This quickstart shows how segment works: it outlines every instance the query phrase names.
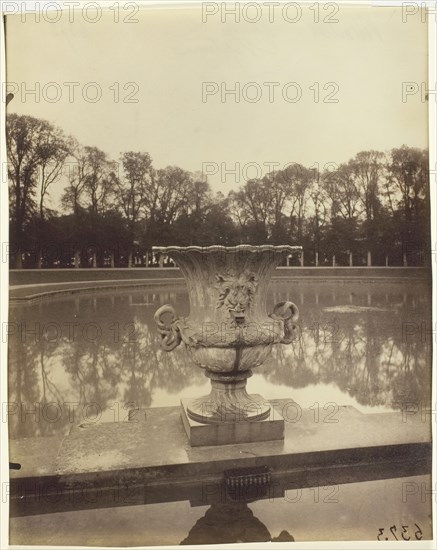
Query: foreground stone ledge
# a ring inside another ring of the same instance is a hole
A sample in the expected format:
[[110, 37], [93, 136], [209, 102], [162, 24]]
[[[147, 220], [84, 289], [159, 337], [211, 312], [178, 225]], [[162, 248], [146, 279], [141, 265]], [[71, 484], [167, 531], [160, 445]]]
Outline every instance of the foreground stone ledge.
[[[58, 438], [25, 439], [11, 442], [10, 461], [21, 464], [21, 469], [11, 471], [11, 515], [27, 515], [79, 509], [187, 500], [200, 505], [208, 504], [205, 499], [223, 498], [224, 471], [233, 468], [265, 466], [270, 470], [274, 489], [279, 495], [289, 488], [336, 484], [416, 475], [431, 472], [431, 430], [428, 422], [422, 422], [420, 415], [404, 417], [401, 413], [362, 414], [352, 407], [340, 407], [335, 422], [315, 422], [314, 410], [304, 410], [298, 421], [290, 421], [293, 401], [279, 400], [272, 403], [285, 420], [285, 440], [217, 446], [190, 447], [178, 407], [148, 409], [129, 422], [92, 424], [85, 427], [75, 426], [62, 441]], [[265, 493], [256, 495], [256, 499], [272, 497], [270, 490]]]

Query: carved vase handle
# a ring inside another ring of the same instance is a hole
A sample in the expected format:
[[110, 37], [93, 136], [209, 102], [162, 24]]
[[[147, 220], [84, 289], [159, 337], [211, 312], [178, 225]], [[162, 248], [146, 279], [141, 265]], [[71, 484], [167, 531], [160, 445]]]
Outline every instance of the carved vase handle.
[[[154, 319], [157, 325], [157, 329], [161, 336], [161, 346], [163, 350], [168, 352], [171, 351], [179, 345], [182, 339], [178, 324], [179, 324], [179, 318], [173, 306], [167, 304], [161, 307], [155, 312]], [[170, 314], [171, 317], [169, 321], [165, 322], [162, 318], [164, 314]]]
[[294, 323], [298, 320], [299, 316], [299, 309], [295, 303], [288, 301], [283, 302], [278, 302], [274, 307], [273, 312], [269, 315], [272, 319], [279, 320], [283, 320], [284, 324], [284, 336], [280, 342], [284, 344], [288, 344], [292, 342], [296, 339], [295, 337], [298, 327]]

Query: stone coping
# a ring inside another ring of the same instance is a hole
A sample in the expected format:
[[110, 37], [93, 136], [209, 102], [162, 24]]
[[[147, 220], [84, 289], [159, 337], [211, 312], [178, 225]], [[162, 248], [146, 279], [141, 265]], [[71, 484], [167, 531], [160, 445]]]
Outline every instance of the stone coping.
[[205, 246], [189, 246], [185, 247], [175, 246], [153, 246], [151, 251], [164, 253], [165, 254], [173, 252], [196, 252], [205, 254], [218, 252], [223, 253], [235, 253], [242, 252], [257, 253], [272, 252], [277, 253], [301, 251], [303, 250], [303, 246], [287, 245], [256, 245], [240, 244], [242, 245], [230, 246], [217, 245]]
[[[184, 278], [175, 278], [151, 279], [117, 280], [107, 281], [89, 281], [63, 282], [47, 284], [42, 283], [31, 285], [19, 285], [10, 287], [9, 291], [10, 297], [9, 301], [11, 305], [36, 302], [46, 298], [61, 297], [68, 295], [84, 295], [89, 293], [113, 291], [138, 290], [146, 288], [149, 292], [155, 289], [159, 292], [165, 287], [178, 285], [182, 288], [185, 288]], [[36, 290], [44, 288], [45, 292], [35, 292]]]
[[[190, 447], [181, 419], [179, 407], [154, 408], [141, 411], [129, 422], [92, 424], [73, 427], [69, 435], [64, 438], [35, 438], [10, 441], [10, 461], [21, 464], [21, 470], [11, 470], [12, 515], [43, 513], [37, 503], [43, 490], [52, 495], [61, 495], [66, 509], [122, 505], [111, 503], [111, 491], [116, 487], [138, 488], [138, 504], [191, 499], [201, 501], [207, 484], [221, 486], [225, 470], [265, 466], [270, 470], [272, 479], [280, 490], [292, 483], [293, 488], [409, 476], [429, 472], [431, 468], [431, 431], [428, 423], [422, 421], [421, 416], [392, 413], [363, 414], [349, 406], [340, 407], [334, 416], [316, 419], [313, 409], [304, 409], [297, 420], [298, 405], [290, 399], [270, 402], [285, 419], [285, 440], [217, 446]], [[68, 497], [74, 487], [106, 494], [109, 500], [103, 504], [91, 499], [74, 503]], [[60, 500], [47, 498], [45, 512], [59, 510]]]
[[[36, 301], [58, 295], [125, 290], [138, 290], [145, 288], [152, 291], [154, 287], [159, 288], [175, 285], [185, 287], [185, 282], [178, 268], [164, 268], [155, 273], [161, 277], [116, 278], [88, 280], [36, 282], [27, 284], [11, 284], [9, 288], [10, 304], [16, 304]], [[293, 285], [300, 284], [318, 284], [322, 283], [347, 284], [353, 283], [360, 284], [372, 284], [376, 283], [385, 284], [409, 284], [413, 281], [424, 283], [429, 281], [430, 271], [424, 268], [347, 268], [297, 268], [277, 267], [271, 283], [278, 282], [293, 281]], [[110, 274], [112, 270], [98, 270], [94, 274], [97, 278], [100, 271]], [[155, 268], [147, 269], [148, 275], [152, 275]], [[357, 270], [356, 275], [350, 272], [355, 269]], [[42, 271], [53, 273], [52, 269]], [[342, 275], [336, 270], [344, 270]], [[41, 269], [34, 272], [41, 274]], [[125, 271], [115, 269], [116, 272]]]

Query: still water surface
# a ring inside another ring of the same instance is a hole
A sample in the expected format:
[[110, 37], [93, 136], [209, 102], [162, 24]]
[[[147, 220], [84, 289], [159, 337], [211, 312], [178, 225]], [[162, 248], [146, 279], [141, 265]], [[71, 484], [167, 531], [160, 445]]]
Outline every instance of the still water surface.
[[[429, 540], [432, 536], [431, 499], [422, 499], [419, 488], [432, 489], [431, 476], [422, 476], [299, 489], [290, 487], [281, 498], [261, 500], [251, 503], [218, 504], [207, 506], [187, 501], [110, 508], [31, 516], [11, 519], [10, 528], [11, 543], [24, 545], [35, 544], [59, 547], [65, 545], [122, 547], [131, 546], [216, 544], [269, 541], [293, 542], [326, 540], [335, 541], [364, 541]], [[406, 486], [411, 493], [404, 499]]]
[[[157, 308], [166, 303], [172, 303], [181, 316], [189, 313], [188, 295], [182, 284], [170, 290], [162, 288], [56, 297], [32, 304], [12, 306], [10, 311], [9, 398], [11, 403], [10, 434], [13, 438], [67, 434], [73, 423], [127, 420], [128, 409], [178, 405], [181, 397], [195, 397], [209, 392], [209, 383], [202, 371], [191, 363], [181, 346], [170, 353], [161, 352], [153, 316]], [[316, 414], [327, 414], [336, 408], [329, 404], [354, 406], [364, 413], [398, 410], [412, 403], [421, 408], [430, 402], [431, 368], [431, 336], [425, 332], [430, 329], [430, 295], [426, 283], [327, 283], [297, 283], [293, 281], [276, 281], [270, 288], [269, 309], [279, 300], [292, 299], [300, 308], [300, 336], [292, 345], [278, 345], [264, 365], [256, 370], [248, 382], [248, 392], [262, 394], [266, 399], [293, 398], [302, 408], [313, 407]]]
[[[170, 353], [161, 352], [153, 316], [157, 308], [166, 303], [172, 303], [181, 316], [189, 313], [188, 295], [182, 284], [170, 290], [166, 288], [78, 295], [45, 299], [38, 303], [12, 306], [10, 312], [9, 369], [10, 435], [14, 438], [67, 434], [73, 423], [127, 420], [128, 409], [178, 405], [181, 397], [195, 397], [209, 392], [210, 384], [201, 370], [193, 365], [180, 347]], [[292, 345], [278, 345], [264, 365], [256, 370], [248, 382], [248, 392], [262, 394], [266, 399], [293, 398], [302, 408], [311, 407], [321, 416], [332, 413], [336, 405], [352, 405], [364, 413], [394, 411], [406, 406], [427, 407], [430, 401], [431, 365], [430, 307], [430, 291], [426, 283], [413, 281], [406, 283], [299, 283], [283, 280], [272, 283], [269, 295], [269, 309], [278, 301], [292, 299], [300, 309], [300, 337]]]

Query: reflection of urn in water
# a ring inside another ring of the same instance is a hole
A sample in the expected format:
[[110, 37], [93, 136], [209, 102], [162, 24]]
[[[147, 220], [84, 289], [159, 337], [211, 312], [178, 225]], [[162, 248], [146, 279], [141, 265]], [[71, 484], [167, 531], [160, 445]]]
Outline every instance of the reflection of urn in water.
[[297, 319], [299, 314], [297, 306], [291, 302], [280, 302], [273, 308], [273, 312], [267, 315], [266, 308], [267, 287], [274, 269], [286, 256], [301, 247], [267, 245], [261, 246], [240, 245], [235, 247], [214, 246], [206, 247], [154, 247], [155, 251], [166, 254], [172, 258], [181, 270], [187, 284], [190, 303], [190, 315], [186, 318], [179, 318], [172, 305], [164, 305], [155, 313], [155, 320], [162, 338], [161, 345], [165, 351], [170, 351], [183, 342], [194, 363], [205, 370], [206, 376], [211, 379], [212, 390], [209, 395], [192, 400], [186, 404], [186, 414], [193, 421], [203, 424], [237, 423], [243, 421], [263, 421], [271, 415], [271, 406], [259, 395], [249, 395], [246, 391], [246, 380], [252, 373], [252, 369], [261, 365], [268, 356], [273, 345], [280, 343], [290, 343], [295, 337]]
[[213, 504], [206, 512], [204, 516], [198, 519], [196, 523], [191, 529], [188, 535], [180, 544], [183, 545], [194, 545], [223, 544], [276, 541], [279, 542], [294, 542], [294, 537], [287, 531], [283, 530], [278, 537], [273, 538], [267, 528], [259, 519], [254, 516], [253, 512], [246, 503], [223, 503]]

